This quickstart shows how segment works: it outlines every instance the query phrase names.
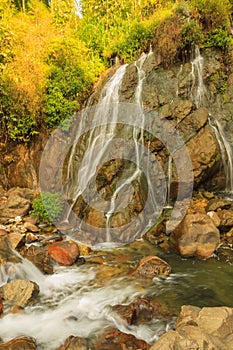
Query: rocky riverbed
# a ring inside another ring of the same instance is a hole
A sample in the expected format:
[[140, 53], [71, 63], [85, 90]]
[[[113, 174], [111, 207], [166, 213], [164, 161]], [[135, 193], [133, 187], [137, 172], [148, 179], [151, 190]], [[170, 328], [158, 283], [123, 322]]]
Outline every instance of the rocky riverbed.
[[[100, 350], [98, 349], [181, 349], [202, 348], [225, 349], [233, 348], [233, 340], [231, 330], [233, 326], [232, 276], [233, 248], [233, 207], [231, 201], [205, 191], [196, 193], [185, 217], [175, 231], [168, 235], [164, 229], [169, 213], [165, 210], [163, 219], [145, 235], [144, 239], [116, 249], [98, 250], [77, 242], [71, 237], [63, 234], [59, 227], [46, 225], [30, 216], [32, 201], [36, 194], [31, 190], [20, 188], [13, 188], [8, 192], [1, 189], [0, 225], [1, 280], [0, 325], [2, 341], [0, 349], [55, 349], [59, 350], [86, 349]], [[43, 334], [41, 321], [50, 331], [52, 337]], [[218, 278], [219, 286], [214, 287]]]

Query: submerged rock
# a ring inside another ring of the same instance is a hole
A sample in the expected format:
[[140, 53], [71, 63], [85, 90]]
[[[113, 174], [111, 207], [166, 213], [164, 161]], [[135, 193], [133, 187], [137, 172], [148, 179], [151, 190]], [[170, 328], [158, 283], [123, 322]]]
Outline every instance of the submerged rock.
[[205, 214], [197, 213], [195, 214], [187, 214], [183, 220], [176, 228], [171, 235], [171, 242], [174, 247], [182, 256], [191, 257], [195, 256], [203, 258], [209, 257], [213, 254], [220, 242], [220, 235], [219, 231], [214, 224], [211, 218]]
[[229, 210], [231, 209], [227, 210], [222, 210], [217, 212], [218, 216], [220, 220], [220, 225], [222, 228], [226, 228], [231, 227], [233, 226], [233, 210]]
[[144, 341], [136, 338], [134, 335], [124, 333], [114, 328], [108, 328], [105, 333], [104, 337], [98, 340], [94, 341], [92, 348], [92, 350], [124, 350], [128, 349], [133, 350], [146, 350], [150, 348], [150, 345]]
[[233, 348], [233, 338], [232, 334], [233, 320], [233, 308], [225, 307], [205, 307], [201, 309], [193, 306], [182, 306], [181, 311], [176, 326], [176, 331], [172, 330], [161, 336], [157, 342], [149, 350], [165, 350], [169, 349], [173, 350], [180, 349], [184, 350], [197, 349], [228, 350]]
[[52, 263], [49, 255], [46, 246], [35, 246], [33, 245], [27, 248], [25, 246], [21, 251], [21, 253], [24, 257], [32, 262], [40, 271], [45, 273], [48, 274], [52, 274], [53, 272], [53, 265]]
[[78, 244], [72, 241], [67, 241], [65, 242], [56, 242], [51, 244], [48, 248], [48, 252], [51, 258], [60, 265], [69, 266], [75, 263], [79, 256], [79, 249]]
[[39, 293], [39, 287], [35, 282], [17, 279], [13, 281], [2, 286], [0, 290], [2, 296], [5, 302], [11, 304], [19, 306], [24, 307], [32, 301]]
[[36, 342], [33, 338], [29, 337], [21, 337], [13, 339], [6, 343], [0, 343], [0, 350], [36, 350]]
[[156, 256], [148, 256], [141, 259], [132, 274], [134, 276], [142, 277], [147, 278], [152, 278], [160, 276], [169, 275], [171, 272], [171, 268], [167, 262]]
[[127, 305], [116, 305], [112, 307], [112, 310], [121, 316], [121, 318], [125, 320], [129, 325], [136, 324], [142, 324], [151, 320], [155, 317], [158, 318], [162, 318], [164, 311], [161, 305], [157, 302], [153, 300], [150, 300], [146, 298], [137, 298], [136, 301], [131, 303]]
[[67, 338], [62, 346], [61, 346], [56, 350], [87, 350], [89, 349], [87, 340], [83, 338], [71, 336]]

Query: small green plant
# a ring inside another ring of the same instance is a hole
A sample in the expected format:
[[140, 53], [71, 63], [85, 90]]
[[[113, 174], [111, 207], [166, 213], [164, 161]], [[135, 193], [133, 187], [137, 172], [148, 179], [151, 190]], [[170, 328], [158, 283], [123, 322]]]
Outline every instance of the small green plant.
[[226, 30], [222, 29], [218, 29], [213, 31], [207, 36], [207, 37], [204, 43], [204, 47], [216, 47], [221, 49], [225, 51], [228, 51], [233, 42], [233, 41], [232, 37], [228, 34]]
[[60, 218], [64, 205], [64, 200], [61, 195], [61, 194], [56, 192], [56, 193], [43, 192], [42, 194], [35, 199], [32, 206], [33, 210], [32, 209], [31, 215], [39, 218], [39, 220], [49, 224], [53, 222], [58, 220]]

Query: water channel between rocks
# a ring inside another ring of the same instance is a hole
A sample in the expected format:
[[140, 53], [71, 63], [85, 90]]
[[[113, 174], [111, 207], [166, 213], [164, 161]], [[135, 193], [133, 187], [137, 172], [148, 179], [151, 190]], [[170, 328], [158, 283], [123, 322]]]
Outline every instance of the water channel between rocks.
[[[32, 279], [40, 285], [40, 294], [33, 306], [26, 307], [23, 313], [9, 314], [0, 319], [0, 335], [4, 341], [23, 335], [35, 337], [39, 350], [55, 350], [70, 335], [91, 338], [102, 332], [105, 327], [112, 326], [124, 332], [133, 334], [138, 338], [152, 343], [164, 332], [174, 326], [175, 320], [179, 312], [181, 305], [188, 304], [199, 306], [221, 306], [225, 305], [233, 307], [232, 291], [233, 287], [233, 278], [232, 266], [228, 263], [220, 261], [214, 257], [207, 260], [189, 259], [184, 259], [174, 254], [167, 254], [148, 243], [143, 241], [137, 241], [129, 245], [94, 253], [87, 258], [86, 264], [70, 268], [59, 268], [55, 274], [50, 276], [44, 276], [30, 263], [26, 260], [17, 266], [15, 277]], [[128, 325], [110, 307], [119, 304], [128, 304], [138, 297], [146, 297], [157, 301], [163, 306], [167, 316], [152, 319], [149, 323], [140, 325]], [[172, 266], [172, 272], [170, 276], [163, 278], [154, 278], [153, 281], [135, 278], [129, 275], [141, 257], [149, 255], [157, 255], [166, 260]]]

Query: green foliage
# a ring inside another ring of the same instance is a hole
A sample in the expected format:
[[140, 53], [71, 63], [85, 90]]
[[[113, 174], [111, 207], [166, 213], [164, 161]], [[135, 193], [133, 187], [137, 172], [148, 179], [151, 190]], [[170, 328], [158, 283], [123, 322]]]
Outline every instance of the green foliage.
[[40, 196], [35, 199], [32, 206], [33, 210], [32, 209], [31, 215], [39, 218], [39, 220], [43, 222], [48, 223], [56, 222], [60, 217], [63, 209], [64, 203], [63, 197], [60, 193], [56, 193], [42, 192]]
[[208, 34], [208, 35], [205, 40], [204, 45], [204, 47], [216, 47], [221, 49], [225, 51], [227, 51], [230, 47], [232, 45], [233, 41], [232, 37], [223, 29], [219, 28], [221, 29], [217, 29]]
[[[45, 104], [45, 121], [47, 127], [52, 128], [60, 124], [63, 120], [68, 118], [79, 109], [83, 101], [95, 80], [102, 70], [102, 66], [99, 59], [91, 56], [90, 52], [80, 40], [70, 38], [65, 40], [59, 40], [51, 44], [48, 51], [46, 60], [49, 66], [49, 72], [46, 89]], [[83, 61], [85, 56], [85, 62]]]
[[209, 31], [215, 30], [221, 28], [226, 28], [230, 26], [231, 18], [232, 5], [229, 0], [192, 0], [191, 3], [192, 6], [196, 7], [196, 8], [200, 14], [200, 21], [205, 29]]
[[182, 27], [181, 34], [182, 38], [181, 39], [181, 50], [190, 52], [192, 48], [196, 45], [200, 45], [203, 41], [204, 40], [204, 36], [199, 24], [197, 20], [192, 18], [189, 22], [185, 22]]
[[153, 33], [144, 23], [136, 22], [132, 27], [130, 31], [127, 35], [123, 37], [122, 41], [118, 41], [114, 46], [113, 45], [110, 52], [118, 55], [125, 61], [131, 61], [136, 58], [137, 55], [141, 52], [148, 48], [148, 44], [151, 40], [153, 37]]

